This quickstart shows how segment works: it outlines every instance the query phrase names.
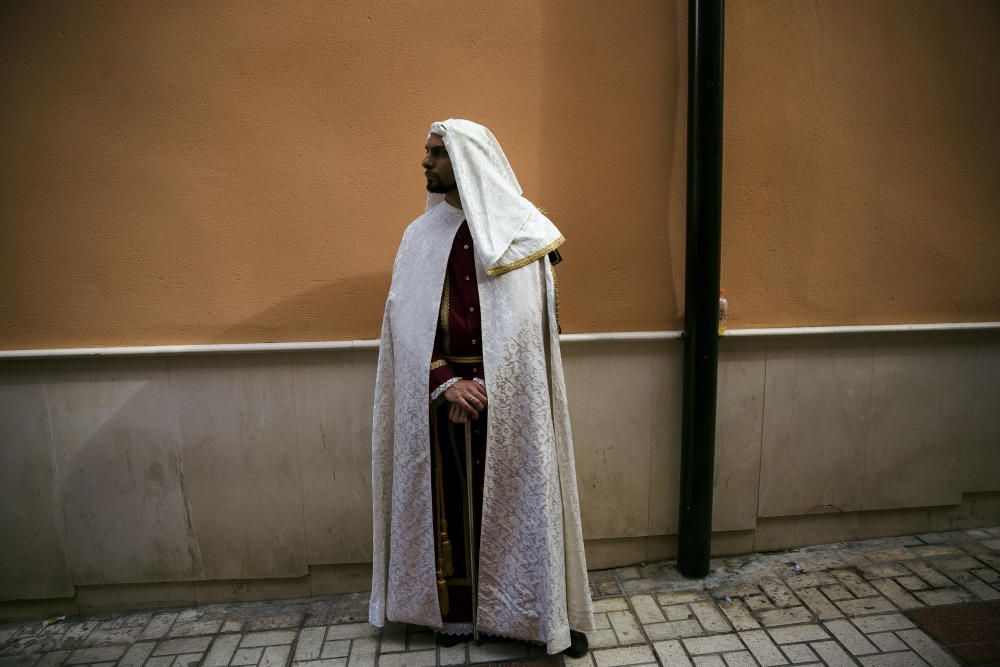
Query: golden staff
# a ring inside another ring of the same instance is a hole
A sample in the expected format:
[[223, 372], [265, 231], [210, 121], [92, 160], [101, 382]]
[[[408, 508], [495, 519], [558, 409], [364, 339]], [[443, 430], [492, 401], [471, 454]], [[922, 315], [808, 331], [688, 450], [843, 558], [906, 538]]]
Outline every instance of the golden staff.
[[472, 428], [470, 422], [465, 422], [465, 453], [468, 518], [467, 545], [467, 566], [471, 583], [472, 597], [473, 633], [474, 641], [479, 642], [478, 619], [478, 580], [476, 566], [478, 559], [475, 546], [474, 488], [472, 454]]

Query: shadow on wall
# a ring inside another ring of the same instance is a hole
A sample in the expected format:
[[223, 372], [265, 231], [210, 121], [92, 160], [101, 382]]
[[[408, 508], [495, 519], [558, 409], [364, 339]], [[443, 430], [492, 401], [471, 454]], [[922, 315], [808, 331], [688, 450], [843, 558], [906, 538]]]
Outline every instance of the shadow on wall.
[[[356, 331], [346, 331], [343, 339], [369, 338], [374, 330], [378, 336], [382, 319], [384, 302], [388, 293], [391, 276], [391, 258], [385, 271], [365, 274], [323, 284], [299, 293], [267, 308], [252, 318], [248, 318], [227, 328], [212, 339], [210, 343], [227, 343], [237, 341], [273, 342], [288, 341], [316, 341], [329, 339], [330, 309], [335, 307], [339, 311], [351, 313], [351, 320], [361, 322]], [[300, 322], [300, 326], [289, 326], [294, 321]]]
[[[255, 355], [200, 355], [32, 360], [5, 363], [0, 391], [20, 398], [17, 412], [3, 410], [4, 469], [31, 481], [6, 488], [0, 517], [16, 538], [0, 582], [0, 598], [11, 599], [73, 596], [73, 585], [302, 577], [311, 565], [369, 562], [371, 553], [370, 436], [376, 350], [266, 353]], [[386, 271], [314, 288], [232, 327], [212, 342], [221, 343], [288, 327], [288, 320], [355, 296], [363, 303], [371, 291], [386, 293], [390, 275]], [[32, 487], [51, 491], [26, 494]]]

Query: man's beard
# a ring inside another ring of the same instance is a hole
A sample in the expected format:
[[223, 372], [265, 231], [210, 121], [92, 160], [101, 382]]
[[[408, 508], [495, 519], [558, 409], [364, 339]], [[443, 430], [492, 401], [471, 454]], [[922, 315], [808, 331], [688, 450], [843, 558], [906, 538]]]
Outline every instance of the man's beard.
[[439, 194], [447, 194], [455, 190], [458, 187], [454, 181], [447, 183], [443, 182], [440, 178], [435, 175], [428, 175], [427, 188], [428, 192]]

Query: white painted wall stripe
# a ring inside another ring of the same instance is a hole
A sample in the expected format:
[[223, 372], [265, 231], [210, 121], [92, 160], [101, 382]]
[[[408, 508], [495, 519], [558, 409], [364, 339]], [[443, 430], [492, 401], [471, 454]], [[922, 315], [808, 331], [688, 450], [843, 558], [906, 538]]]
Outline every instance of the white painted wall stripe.
[[[263, 343], [140, 346], [36, 349], [0, 351], [0, 359], [132, 356], [218, 354], [353, 350], [377, 350], [379, 343], [377, 339], [363, 340]], [[912, 332], [1000, 330], [1000, 322], [977, 322], [970, 323], [908, 324], [743, 329], [729, 329], [722, 337], [779, 336], [827, 334], [850, 334]], [[682, 339], [682, 331], [653, 331], [649, 332], [616, 332], [561, 334], [560, 340], [562, 344], [592, 342], [596, 343], [639, 342]]]

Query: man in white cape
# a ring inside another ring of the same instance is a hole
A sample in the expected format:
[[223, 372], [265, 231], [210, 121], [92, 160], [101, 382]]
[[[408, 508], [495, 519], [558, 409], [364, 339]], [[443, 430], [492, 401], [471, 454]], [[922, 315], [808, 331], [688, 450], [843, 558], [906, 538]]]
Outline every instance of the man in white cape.
[[[369, 619], [378, 628], [387, 620], [430, 627], [442, 634], [482, 634], [539, 642], [550, 652], [580, 655], [587, 650], [584, 632], [595, 629], [587, 576], [569, 419], [558, 338], [556, 291], [550, 255], [564, 240], [556, 226], [526, 199], [498, 142], [487, 128], [464, 119], [432, 123], [423, 162], [429, 190], [426, 212], [407, 227], [396, 258], [382, 328], [373, 417], [373, 577]], [[470, 593], [466, 618], [448, 620], [461, 604], [458, 585]], [[448, 500], [444, 489], [461, 478], [463, 493], [459, 506]], [[449, 331], [449, 322], [468, 331]]]

